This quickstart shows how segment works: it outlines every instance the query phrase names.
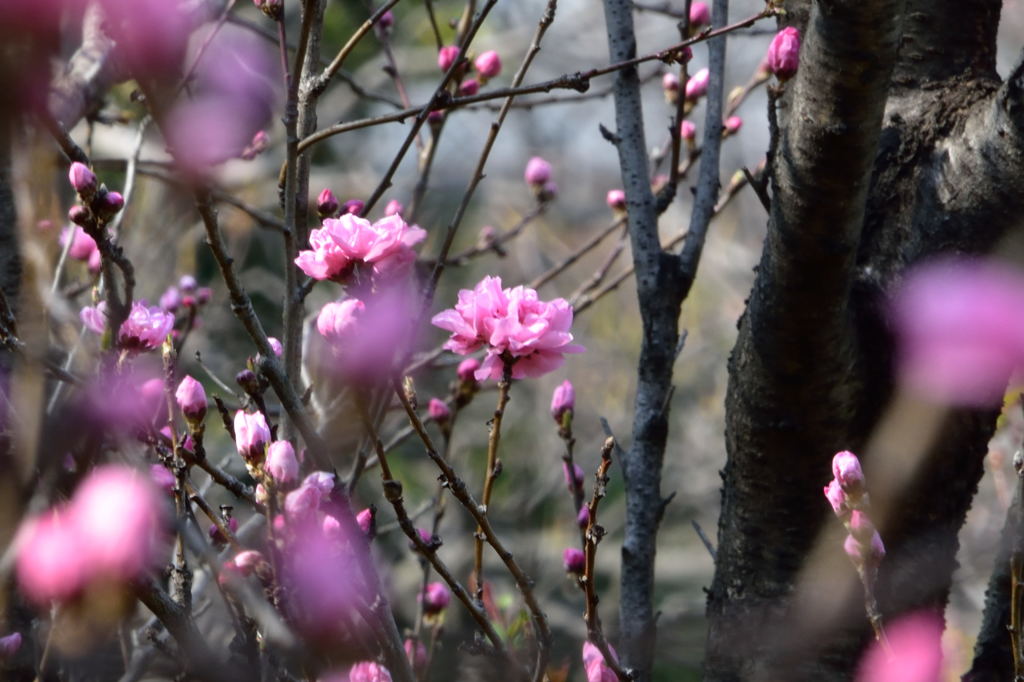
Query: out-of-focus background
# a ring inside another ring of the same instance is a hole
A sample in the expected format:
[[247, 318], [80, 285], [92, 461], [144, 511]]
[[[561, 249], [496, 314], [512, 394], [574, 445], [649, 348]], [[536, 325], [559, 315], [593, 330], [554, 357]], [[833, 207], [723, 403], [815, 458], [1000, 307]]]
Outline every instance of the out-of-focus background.
[[[657, 571], [658, 680], [698, 680], [703, 650], [704, 587], [710, 583], [714, 563], [692, 526], [696, 522], [715, 542], [721, 469], [724, 462], [723, 413], [727, 361], [763, 239], [767, 216], [749, 187], [737, 195], [712, 224], [696, 284], [682, 311], [687, 341], [676, 365], [670, 440], [665, 462], [663, 494], [675, 493], [661, 526]], [[585, 636], [582, 595], [561, 568], [563, 549], [579, 543], [571, 502], [563, 481], [560, 438], [547, 409], [552, 389], [566, 377], [576, 386], [576, 458], [586, 471], [588, 496], [603, 434], [598, 418], [604, 417], [623, 446], [628, 446], [640, 328], [633, 284], [628, 280], [577, 317], [573, 334], [588, 349], [545, 378], [515, 383], [504, 422], [501, 455], [504, 466], [489, 513], [494, 524], [532, 577], [555, 632], [554, 662], [570, 666], [572, 679], [580, 679], [579, 650]], [[521, 175], [528, 158], [540, 155], [552, 163], [559, 195], [545, 213], [505, 246], [505, 257], [488, 254], [447, 272], [435, 299], [435, 311], [453, 305], [457, 291], [492, 273], [511, 286], [531, 280], [616, 220], [605, 202], [606, 191], [619, 187], [616, 150], [599, 135], [599, 124], [614, 129], [614, 111], [608, 95], [580, 98], [571, 90], [521, 98], [520, 104], [557, 98], [565, 101], [515, 109], [503, 127], [454, 246], [455, 253], [476, 243], [482, 228], [509, 229], [536, 204]], [[123, 242], [140, 275], [140, 294], [154, 300], [182, 274], [193, 273], [214, 291], [214, 298], [184, 354], [190, 359], [197, 350], [212, 372], [230, 381], [253, 350], [230, 310], [188, 194], [145, 174], [124, 220]], [[947, 657], [966, 664], [980, 617], [984, 586], [1011, 491], [1012, 455], [1024, 435], [1019, 406], [1008, 411], [988, 457], [987, 472], [962, 537], [961, 564], [948, 610]], [[490, 104], [448, 116], [418, 222], [430, 235], [421, 249], [422, 258], [432, 257], [465, 189], [497, 109]], [[373, 191], [409, 128], [409, 121], [350, 132], [320, 145], [313, 156], [312, 197], [326, 186], [341, 199], [364, 199]], [[563, 0], [526, 83], [607, 64], [603, 12], [594, 1]], [[279, 334], [282, 252], [279, 234], [258, 227], [248, 215], [224, 205], [220, 214], [243, 279], [270, 333]], [[375, 546], [402, 627], [414, 623], [421, 571], [381, 494], [376, 470], [366, 473], [357, 493], [362, 503], [378, 505], [381, 534]], [[391, 42], [397, 68], [413, 104], [426, 101], [439, 79], [433, 36], [422, 3], [397, 4]], [[499, 3], [474, 42], [474, 52], [497, 49], [505, 69], [487, 88], [506, 86], [524, 55], [545, 3], [540, 0]], [[283, 127], [277, 118], [267, 126], [272, 148], [252, 161], [231, 161], [217, 174], [220, 186], [258, 208], [277, 215], [277, 171], [283, 158]], [[615, 641], [623, 502], [620, 470], [615, 466], [599, 518], [608, 532], [597, 555], [601, 612], [608, 635]], [[484, 390], [458, 418], [449, 456], [475, 491], [481, 487], [487, 431], [496, 393]], [[744, 127], [723, 143], [722, 185], [743, 165], [753, 170], [764, 156], [768, 141], [765, 94], [758, 88], [738, 109]], [[424, 511], [437, 491], [436, 472], [412, 440], [399, 445], [392, 457], [411, 512]], [[728, 37], [727, 90], [745, 84], [763, 59], [775, 22], [764, 21]], [[366, 91], [398, 99], [379, 40], [371, 34], [359, 44], [343, 75]], [[668, 67], [654, 60], [641, 66], [648, 148], [664, 148], [674, 108], [665, 101], [660, 78]], [[465, 580], [472, 563], [472, 523], [457, 505], [449, 504], [440, 531], [442, 558]], [[320, 102], [320, 126], [389, 112], [393, 105], [364, 98], [339, 81]], [[459, 644], [472, 636], [469, 618], [454, 605], [447, 615], [435, 679], [458, 679]], [[369, 13], [361, 3], [329, 1], [323, 52], [328, 59]], [[76, 140], [90, 135], [95, 159], [124, 158], [133, 147], [135, 124], [76, 128]], [[655, 52], [680, 40], [676, 20], [646, 10], [636, 14], [639, 53]], [[617, 240], [616, 235], [540, 291], [544, 297], [568, 296], [600, 267]], [[1005, 75], [1024, 36], [1024, 9], [1020, 0], [1004, 2], [999, 69]], [[660, 220], [663, 240], [679, 235], [688, 224], [695, 170], [682, 182], [676, 200]], [[415, 380], [421, 404], [446, 393], [455, 371], [448, 353]], [[496, 600], [513, 622], [520, 604], [514, 586], [491, 552], [486, 564]], [[417, 178], [415, 148], [406, 158], [372, 217], [379, 217], [388, 198], [408, 203]], [[340, 441], [355, 440], [359, 420], [342, 404], [324, 428]], [[448, 1], [433, 4], [445, 40], [451, 41], [462, 4]], [[163, 141], [151, 132], [141, 150], [144, 171], [166, 158]], [[126, 85], [118, 90], [107, 109], [133, 119], [139, 112]], [[341, 291], [326, 281], [317, 286], [307, 302], [311, 315]], [[736, 0], [730, 9], [730, 21], [756, 14], [763, 6], [751, 0]], [[212, 423], [207, 449], [229, 453], [227, 436]], [[250, 6], [238, 14], [265, 33], [272, 24]], [[445, 335], [431, 327], [417, 341], [424, 350], [437, 346]], [[707, 47], [698, 45], [689, 72], [707, 65]], [[403, 425], [396, 412], [384, 419], [386, 437]], [[594, 79], [590, 94], [606, 93], [612, 77]], [[628, 248], [610, 269], [612, 278], [629, 264]], [[56, 248], [54, 234], [39, 234], [40, 245], [52, 253]], [[701, 137], [704, 126], [702, 104], [691, 115]], [[213, 387], [199, 366], [186, 359], [186, 367]], [[103, 178], [117, 189], [119, 173], [111, 169]], [[73, 335], [74, 311], [68, 310], [68, 333]], [[245, 474], [236, 457], [227, 466]], [[226, 30], [250, 30], [230, 23]]]

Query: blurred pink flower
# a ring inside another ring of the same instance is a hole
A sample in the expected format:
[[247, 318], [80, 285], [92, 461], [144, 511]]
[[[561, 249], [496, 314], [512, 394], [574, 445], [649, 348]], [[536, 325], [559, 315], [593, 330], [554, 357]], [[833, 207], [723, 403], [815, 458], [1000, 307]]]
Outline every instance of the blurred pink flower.
[[683, 139], [689, 141], [695, 140], [696, 134], [696, 127], [694, 123], [688, 120], [684, 120], [681, 124], [680, 129], [680, 134]]
[[373, 508], [365, 508], [356, 514], [356, 520], [359, 527], [362, 532], [369, 537], [372, 537], [373, 533], [373, 528], [375, 521]]
[[133, 76], [171, 75], [179, 66], [184, 55], [191, 28], [191, 20], [183, 0], [102, 0], [106, 29], [115, 41], [117, 54]]
[[569, 331], [574, 313], [568, 302], [560, 298], [549, 301], [541, 301], [535, 289], [521, 286], [502, 290], [500, 277], [486, 277], [472, 290], [460, 290], [455, 308], [442, 311], [432, 318], [432, 324], [453, 333], [444, 347], [459, 354], [468, 354], [486, 343], [489, 353], [475, 375], [478, 380], [502, 378], [505, 355], [513, 360], [512, 378], [537, 377], [556, 369], [564, 363], [564, 354], [583, 352], [583, 347], [571, 343], [574, 338]]
[[941, 619], [933, 613], [924, 611], [910, 614], [886, 624], [886, 631], [891, 654], [878, 642], [873, 643], [861, 661], [856, 680], [860, 682], [940, 682], [942, 678], [942, 653], [941, 640], [943, 627]]
[[[618, 678], [608, 665], [606, 664], [605, 659], [598, 648], [589, 641], [584, 641], [582, 654], [587, 682], [617, 682]], [[618, 662], [617, 654], [612, 646], [609, 643], [608, 647], [615, 661]]]
[[438, 398], [431, 398], [428, 404], [428, 416], [434, 421], [440, 423], [445, 423], [451, 418], [451, 412], [446, 403]]
[[170, 471], [167, 467], [162, 464], [153, 464], [150, 468], [150, 478], [157, 487], [167, 493], [172, 493], [177, 483], [174, 473]]
[[435, 614], [440, 612], [448, 606], [451, 600], [451, 594], [449, 589], [443, 582], [429, 582], [420, 596], [424, 612], [430, 614]]
[[473, 78], [467, 78], [460, 83], [458, 90], [458, 94], [461, 96], [471, 96], [477, 94], [480, 88], [480, 81]]
[[385, 208], [385, 216], [400, 215], [404, 212], [404, 207], [401, 202], [395, 199], [391, 199], [387, 204]]
[[797, 28], [791, 26], [783, 29], [776, 34], [771, 42], [765, 61], [769, 71], [774, 74], [781, 81], [785, 81], [796, 74], [799, 62], [800, 34]]
[[688, 81], [685, 88], [685, 95], [687, 99], [694, 100], [705, 95], [708, 87], [710, 76], [708, 68], [702, 68], [695, 73]]
[[556, 423], [561, 424], [563, 415], [574, 410], [575, 400], [575, 394], [573, 385], [567, 378], [553, 390], [550, 408], [550, 412]]
[[294, 522], [309, 521], [318, 511], [322, 495], [320, 490], [314, 486], [305, 484], [289, 493], [285, 499], [284, 507], [288, 521]]
[[360, 264], [372, 265], [373, 274], [377, 277], [402, 274], [415, 260], [415, 253], [411, 248], [426, 237], [426, 232], [417, 226], [410, 226], [397, 214], [388, 216], [374, 223], [351, 213], [347, 213], [336, 219], [325, 219], [321, 229], [312, 230], [309, 238], [311, 249], [300, 251], [294, 263], [310, 277], [320, 280], [325, 279], [344, 281], [352, 274], [352, 268]]
[[392, 678], [388, 670], [384, 667], [374, 662], [362, 662], [354, 664], [348, 674], [348, 682], [392, 682]]
[[52, 600], [65, 601], [79, 593], [86, 583], [88, 567], [79, 559], [86, 548], [81, 543], [74, 523], [64, 509], [55, 509], [40, 516], [24, 521], [19, 530], [16, 541], [18, 549], [16, 567], [18, 582], [24, 595], [36, 605], [43, 606]]
[[20, 650], [22, 643], [22, 634], [15, 632], [0, 638], [0, 661], [7, 661], [14, 657], [16, 653]]
[[[159, 348], [173, 328], [176, 316], [157, 307], [151, 307], [144, 301], [134, 301], [128, 317], [121, 326], [118, 335], [118, 346], [124, 350], [135, 351], [151, 350]], [[102, 334], [105, 330], [107, 319], [105, 301], [101, 301], [96, 307], [83, 307], [80, 316], [81, 320], [86, 327], [95, 333]]]
[[544, 159], [536, 156], [529, 159], [524, 172], [524, 178], [527, 184], [537, 187], [542, 187], [551, 180], [552, 174], [552, 169], [551, 164]]
[[679, 88], [679, 77], [674, 73], [670, 71], [662, 75], [662, 87], [666, 94], [674, 97]]
[[333, 491], [335, 484], [335, 474], [324, 471], [315, 471], [306, 476], [302, 484], [315, 487], [320, 491], [322, 496], [329, 496]]
[[71, 245], [68, 252], [68, 256], [73, 259], [81, 261], [89, 261], [93, 254], [98, 252], [98, 248], [93, 238], [86, 233], [82, 227], [78, 226], [69, 226], [63, 230], [60, 239], [60, 243], [62, 247], [66, 245], [70, 234], [73, 234]]
[[965, 260], [944, 260], [920, 267], [910, 274], [894, 298], [892, 313], [901, 341], [900, 370], [902, 382], [924, 398], [959, 405], [988, 405], [998, 401], [1013, 370], [1024, 364], [1024, 274], [1015, 269], [992, 262]]
[[456, 373], [459, 379], [464, 382], [469, 381], [475, 381], [475, 373], [481, 363], [475, 358], [471, 357], [461, 361], [457, 367]]
[[365, 310], [365, 303], [352, 297], [344, 300], [328, 303], [321, 310], [317, 318], [317, 328], [321, 335], [333, 344], [341, 345], [354, 338], [358, 328], [359, 319]]
[[362, 584], [352, 552], [357, 550], [352, 542], [345, 542], [343, 538], [325, 536], [319, 523], [303, 523], [296, 525], [288, 522], [290, 540], [282, 556], [282, 575], [292, 621], [307, 638], [327, 643], [335, 641], [350, 627], [348, 615], [352, 614], [358, 599], [373, 599], [372, 595], [360, 594]]
[[237, 567], [243, 575], [249, 575], [262, 563], [266, 560], [259, 551], [253, 550], [245, 550], [238, 553], [231, 562]]
[[416, 672], [421, 672], [426, 667], [428, 660], [428, 656], [426, 646], [418, 639], [407, 638], [404, 643], [404, 649], [411, 665]]

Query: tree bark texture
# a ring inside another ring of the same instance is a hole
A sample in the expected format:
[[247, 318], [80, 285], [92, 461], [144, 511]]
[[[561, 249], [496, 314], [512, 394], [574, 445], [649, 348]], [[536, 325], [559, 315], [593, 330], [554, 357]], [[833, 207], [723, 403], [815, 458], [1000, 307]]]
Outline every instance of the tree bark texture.
[[[709, 629], [705, 680], [848, 679], [870, 632], [858, 594], [851, 594], [847, 618], [835, 631], [808, 638], [771, 636], [786, 613], [796, 576], [825, 522], [835, 523], [821, 490], [831, 477], [830, 462], [835, 451], [864, 447], [892, 393], [893, 341], [885, 320], [886, 294], [909, 266], [940, 253], [985, 253], [1018, 224], [1024, 204], [1024, 64], [1001, 84], [993, 66], [1000, 3], [995, 1], [816, 0], [807, 19], [798, 74], [780, 101], [782, 128], [772, 163], [772, 207], [763, 254], [729, 365], [725, 463], [716, 571], [708, 600]], [[980, 478], [994, 411], [955, 411], [948, 416], [913, 485], [904, 492], [881, 530], [887, 550], [877, 594], [886, 617], [919, 607], [943, 608], [946, 602], [958, 545], [956, 537]], [[800, 1], [790, 17], [799, 17], [808, 3]]]

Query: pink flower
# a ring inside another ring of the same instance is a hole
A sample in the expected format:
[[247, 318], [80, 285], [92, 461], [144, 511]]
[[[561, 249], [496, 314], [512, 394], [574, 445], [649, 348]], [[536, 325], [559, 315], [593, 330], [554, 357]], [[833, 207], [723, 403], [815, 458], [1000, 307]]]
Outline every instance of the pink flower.
[[296, 526], [289, 524], [288, 545], [282, 553], [282, 582], [287, 594], [287, 605], [292, 621], [307, 639], [336, 645], [341, 634], [349, 632], [347, 615], [353, 613], [357, 601], [368, 595], [360, 595], [357, 591], [363, 589], [363, 584], [348, 542], [325, 536], [319, 523], [303, 523]]
[[481, 363], [475, 358], [470, 357], [460, 362], [457, 368], [456, 373], [461, 382], [475, 382], [475, 373]]
[[91, 197], [95, 192], [98, 186], [98, 181], [96, 175], [85, 164], [76, 161], [71, 164], [69, 171], [69, 181], [73, 189], [81, 196], [87, 198]]
[[584, 505], [580, 507], [576, 520], [578, 526], [582, 529], [586, 529], [590, 522], [590, 514], [588, 506]]
[[[598, 648], [589, 641], [584, 641], [582, 657], [584, 664], [587, 682], [617, 682], [617, 677], [607, 664], [604, 657]], [[608, 648], [616, 663], [618, 662], [617, 654], [612, 646], [609, 643]]]
[[850, 508], [846, 496], [838, 482], [833, 478], [824, 489], [824, 494], [832, 507], [837, 517], [843, 519], [850, 514]]
[[724, 131], [726, 135], [731, 135], [737, 133], [742, 126], [742, 118], [738, 116], [730, 116], [724, 123]]
[[247, 461], [261, 461], [265, 454], [266, 449], [271, 440], [271, 433], [264, 416], [261, 412], [249, 413], [239, 409], [234, 416], [234, 427], [236, 447], [240, 455]]
[[441, 47], [438, 54], [438, 67], [443, 72], [447, 72], [459, 56], [459, 47], [452, 45]]
[[179, 384], [175, 393], [176, 401], [186, 419], [192, 423], [200, 423], [206, 415], [207, 407], [207, 397], [202, 384], [189, 375], [186, 375]]
[[833, 475], [845, 494], [855, 499], [859, 498], [864, 492], [865, 481], [859, 460], [854, 453], [847, 451], [841, 451], [834, 456], [832, 464]]
[[931, 400], [959, 405], [990, 405], [998, 401], [1013, 370], [1024, 365], [1024, 276], [1019, 270], [991, 262], [964, 260], [945, 260], [919, 267], [909, 275], [895, 297], [892, 313], [900, 339], [900, 380], [919, 395]]
[[550, 408], [550, 412], [556, 423], [561, 424], [563, 420], [563, 414], [574, 411], [575, 395], [574, 388], [569, 380], [565, 380], [557, 386], [553, 392]]
[[288, 485], [298, 480], [299, 466], [294, 449], [290, 442], [285, 440], [280, 440], [272, 443], [269, 448], [267, 454], [265, 469], [270, 476], [274, 478], [277, 483], [283, 485]]
[[692, 3], [690, 7], [689, 22], [691, 29], [698, 29], [711, 23], [711, 14], [710, 9], [706, 3], [698, 1]]
[[78, 226], [70, 226], [61, 233], [60, 243], [62, 247], [66, 245], [70, 234], [74, 234], [71, 238], [72, 242], [68, 252], [68, 256], [75, 260], [84, 261], [89, 261], [93, 254], [98, 252], [98, 248], [94, 239], [84, 231], [82, 227]]
[[615, 211], [624, 211], [626, 207], [626, 197], [624, 191], [620, 189], [612, 189], [614, 190], [609, 190], [606, 196], [606, 204]]
[[[127, 318], [121, 326], [118, 335], [118, 346], [126, 350], [133, 351], [153, 350], [159, 348], [173, 328], [175, 320], [174, 315], [157, 307], [149, 307], [145, 301], [135, 301]], [[84, 307], [79, 315], [85, 327], [101, 335], [106, 329], [106, 302], [102, 301], [95, 307]]]
[[325, 188], [320, 193], [317, 200], [317, 208], [318, 214], [322, 219], [332, 217], [337, 214], [340, 208], [339, 201], [329, 188]]
[[524, 173], [524, 178], [527, 184], [537, 187], [542, 187], [551, 180], [552, 172], [552, 168], [549, 162], [540, 157], [535, 156], [528, 160]]
[[292, 521], [310, 520], [318, 509], [322, 497], [321, 492], [317, 487], [305, 484], [286, 495], [284, 506], [287, 518]]
[[334, 279], [343, 282], [351, 273], [350, 267], [361, 263], [372, 264], [374, 275], [381, 276], [402, 274], [414, 261], [416, 256], [411, 247], [424, 239], [427, 233], [417, 226], [408, 226], [399, 215], [389, 216], [372, 224], [367, 220], [347, 212], [338, 219], [325, 219], [323, 228], [310, 232], [310, 250], [301, 251], [294, 262], [301, 270], [314, 279]]
[[420, 597], [423, 607], [425, 613], [432, 614], [436, 614], [444, 610], [450, 604], [451, 596], [449, 589], [444, 583], [435, 581], [427, 584]]
[[680, 134], [683, 139], [691, 142], [695, 140], [696, 134], [696, 127], [694, 123], [688, 120], [684, 120], [681, 124], [680, 129]]
[[679, 87], [679, 80], [677, 75], [672, 72], [666, 72], [662, 78], [662, 84], [663, 90], [667, 93], [674, 93], [678, 91]]
[[578, 548], [570, 547], [563, 550], [563, 566], [566, 572], [579, 575], [583, 574], [585, 570], [585, 555], [583, 551]]
[[440, 424], [447, 423], [451, 416], [450, 410], [445, 402], [436, 398], [431, 398], [428, 404], [428, 416], [434, 421]]
[[455, 308], [442, 311], [432, 318], [432, 324], [453, 333], [444, 347], [459, 354], [468, 354], [486, 343], [489, 353], [474, 376], [480, 381], [488, 378], [502, 379], [505, 355], [513, 360], [512, 378], [537, 377], [559, 368], [564, 362], [564, 354], [583, 352], [583, 347], [571, 343], [574, 338], [569, 331], [574, 313], [568, 302], [560, 298], [547, 302], [541, 301], [536, 290], [521, 286], [502, 290], [500, 277], [486, 277], [472, 290], [461, 290]]
[[307, 476], [303, 482], [303, 486], [311, 486], [317, 488], [323, 497], [327, 497], [333, 492], [335, 485], [335, 474], [324, 471], [314, 471]]
[[133, 76], [148, 74], [166, 74], [178, 66], [184, 54], [191, 23], [184, 3], [179, 0], [101, 0], [107, 25], [105, 29], [116, 42], [118, 57], [124, 61]]
[[348, 674], [348, 682], [392, 682], [392, 678], [388, 670], [384, 667], [374, 662], [362, 662], [354, 664]]
[[86, 564], [80, 558], [86, 548], [81, 542], [73, 519], [63, 510], [52, 510], [46, 514], [24, 521], [17, 535], [18, 550], [16, 568], [19, 584], [24, 595], [37, 605], [42, 606], [53, 600], [64, 601], [79, 593], [83, 588], [88, 577]]
[[943, 628], [941, 618], [930, 612], [922, 611], [904, 616], [887, 624], [886, 631], [891, 653], [878, 642], [874, 642], [861, 661], [856, 678], [857, 682], [937, 682], [942, 679], [942, 653], [941, 640]]
[[245, 550], [238, 553], [232, 561], [236, 568], [238, 568], [242, 574], [248, 576], [262, 563], [266, 561], [260, 552], [253, 550]]
[[362, 214], [366, 205], [362, 200], [356, 199], [350, 199], [344, 202], [342, 213], [347, 214], [351, 214], [358, 216]]
[[342, 301], [338, 301], [326, 304], [318, 315], [317, 322], [317, 329], [327, 340], [334, 344], [339, 345], [351, 340], [358, 327], [358, 322], [366, 308], [363, 302], [354, 298], [349, 298]]
[[800, 34], [797, 28], [791, 26], [783, 29], [776, 34], [770, 44], [766, 59], [768, 70], [775, 75], [780, 81], [784, 81], [794, 76], [798, 68], [800, 44]]
[[685, 95], [687, 99], [692, 100], [698, 99], [706, 94], [710, 76], [708, 68], [702, 68], [695, 73], [688, 81], [685, 88]]
[[270, 346], [272, 351], [276, 357], [280, 357], [283, 353], [283, 346], [277, 338], [273, 337], [268, 337], [268, 343]]
[[375, 515], [373, 507], [369, 508], [365, 508], [356, 514], [356, 521], [361, 531], [368, 537], [372, 539], [375, 521]]
[[270, 139], [265, 130], [259, 130], [254, 135], [248, 145], [244, 148], [240, 154], [240, 158], [247, 160], [252, 160], [265, 151], [269, 147]]
[[501, 72], [501, 57], [493, 50], [487, 50], [473, 61], [473, 65], [482, 78], [488, 79], [493, 78]]

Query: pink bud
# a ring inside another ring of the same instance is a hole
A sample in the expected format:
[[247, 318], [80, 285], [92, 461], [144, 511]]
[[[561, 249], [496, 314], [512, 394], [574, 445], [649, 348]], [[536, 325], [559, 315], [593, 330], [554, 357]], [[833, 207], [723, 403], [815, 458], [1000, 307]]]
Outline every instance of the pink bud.
[[427, 120], [429, 124], [435, 125], [439, 124], [444, 120], [445, 114], [444, 110], [432, 110], [428, 115]]
[[266, 561], [260, 552], [253, 550], [244, 550], [236, 555], [232, 562], [240, 571], [243, 575], [248, 576], [262, 563]]
[[320, 492], [323, 497], [327, 497], [331, 495], [335, 486], [335, 474], [324, 471], [314, 471], [307, 476], [303, 481], [303, 485], [316, 487]]
[[530, 159], [527, 164], [525, 169], [524, 176], [525, 181], [529, 184], [536, 187], [544, 185], [551, 180], [552, 169], [550, 163], [540, 157], [535, 156]]
[[254, 494], [254, 498], [257, 503], [262, 505], [266, 505], [269, 501], [269, 493], [265, 486], [261, 483], [257, 485]]
[[88, 261], [94, 252], [99, 252], [95, 240], [79, 226], [65, 228], [61, 235], [60, 242], [62, 247], [66, 245], [69, 238], [71, 239], [71, 245], [68, 251], [68, 256], [73, 259], [81, 261]]
[[541, 189], [540, 195], [541, 199], [546, 201], [554, 199], [558, 194], [558, 186], [554, 180], [550, 180], [545, 183]]
[[89, 568], [80, 558], [80, 554], [86, 549], [76, 531], [73, 521], [65, 511], [54, 510], [39, 517], [24, 521], [19, 529], [16, 542], [18, 549], [16, 568], [19, 584], [24, 595], [31, 601], [40, 606], [44, 606], [52, 600], [64, 601], [81, 591], [86, 581]]
[[331, 540], [343, 540], [345, 536], [339, 520], [329, 514], [324, 514], [321, 524], [321, 529], [324, 537]]
[[438, 55], [438, 67], [443, 72], [447, 72], [455, 62], [459, 55], [459, 47], [451, 45], [440, 48]]
[[176, 401], [187, 421], [194, 424], [201, 422], [205, 417], [207, 410], [207, 398], [202, 384], [189, 375], [186, 375], [179, 384], [175, 393]]
[[90, 273], [96, 274], [100, 271], [102, 264], [102, 258], [99, 250], [95, 249], [90, 255], [87, 263], [87, 267]]
[[688, 80], [685, 90], [685, 95], [687, 99], [692, 100], [698, 99], [706, 94], [710, 76], [708, 68], [703, 68], [698, 71]]
[[775, 75], [780, 81], [784, 81], [795, 75], [798, 68], [800, 44], [800, 34], [797, 28], [791, 26], [785, 28], [778, 32], [771, 42], [766, 58], [768, 70]]
[[254, 135], [248, 145], [244, 148], [240, 154], [240, 158], [247, 160], [252, 160], [265, 151], [269, 147], [270, 141], [268, 134], [263, 130], [259, 130]]
[[374, 662], [361, 662], [353, 665], [348, 674], [347, 678], [348, 682], [392, 682], [392, 678], [388, 670], [384, 667]]
[[289, 441], [281, 440], [272, 443], [268, 449], [265, 470], [279, 485], [288, 485], [298, 480], [299, 464], [293, 447]]
[[289, 520], [301, 521], [309, 519], [318, 510], [321, 499], [321, 491], [314, 486], [304, 484], [287, 495], [285, 499], [285, 513]]
[[865, 478], [859, 460], [856, 455], [848, 451], [842, 451], [833, 456], [832, 469], [835, 479], [846, 495], [856, 499], [864, 492]]
[[270, 346], [272, 351], [276, 357], [280, 357], [283, 353], [283, 346], [277, 338], [273, 337], [268, 337], [268, 342]]
[[[582, 656], [584, 664], [586, 679], [587, 682], [617, 682], [618, 678], [614, 672], [608, 665], [603, 655], [597, 647], [589, 641], [586, 641], [583, 646]], [[617, 654], [609, 643], [608, 647], [614, 661], [618, 662]]]
[[698, 1], [692, 3], [690, 7], [689, 24], [692, 29], [698, 29], [711, 23], [711, 14], [710, 9], [706, 3]]
[[696, 136], [696, 127], [694, 123], [688, 120], [684, 120], [681, 124], [680, 129], [680, 134], [683, 139], [691, 142], [695, 140]]
[[0, 661], [9, 661], [18, 651], [22, 644], [22, 635], [16, 632], [0, 638]]
[[667, 92], [677, 92], [679, 88], [679, 80], [675, 73], [671, 72], [667, 72], [663, 75], [662, 82], [663, 90]]
[[838, 482], [834, 478], [824, 489], [824, 494], [831, 505], [836, 516], [842, 519], [850, 514], [850, 510], [846, 496]]
[[730, 116], [724, 123], [725, 134], [728, 135], [734, 134], [738, 132], [742, 126], [742, 118], [738, 116]]
[[234, 427], [236, 447], [240, 455], [248, 461], [259, 462], [263, 459], [267, 446], [271, 440], [270, 430], [262, 413], [248, 413], [243, 410], [238, 410], [234, 419]]
[[71, 164], [68, 177], [72, 188], [82, 197], [88, 199], [96, 192], [98, 185], [98, 181], [96, 176], [85, 164], [76, 161]]
[[68, 219], [73, 223], [77, 225], [88, 225], [90, 222], [90, 213], [86, 207], [76, 204], [71, 207], [68, 212]]
[[427, 650], [424, 644], [417, 639], [407, 638], [404, 643], [404, 649], [411, 665], [415, 671], [421, 671], [426, 667], [428, 660]]
[[173, 492], [177, 482], [174, 474], [168, 468], [161, 464], [153, 464], [150, 468], [150, 478], [157, 487], [168, 493]]
[[500, 73], [502, 66], [500, 58], [497, 52], [493, 50], [489, 50], [478, 56], [474, 62], [474, 65], [477, 71], [483, 78], [488, 79], [494, 78]]
[[379, 18], [377, 24], [382, 30], [387, 31], [393, 27], [395, 19], [392, 11], [387, 9]]
[[563, 473], [566, 486], [570, 492], [575, 491], [578, 487], [582, 486], [585, 480], [585, 471], [577, 464], [573, 463], [572, 470], [570, 474], [569, 464], [563, 461]]
[[849, 525], [850, 532], [860, 543], [869, 543], [877, 533], [875, 528], [869, 517], [863, 511], [855, 510], [850, 514]]
[[551, 414], [557, 424], [561, 424], [563, 420], [563, 415], [567, 412], [571, 413], [574, 409], [574, 403], [575, 399], [574, 388], [569, 380], [564, 380], [553, 392], [550, 409]]
[[345, 300], [326, 304], [319, 314], [317, 320], [317, 329], [327, 340], [337, 344], [342, 344], [350, 338], [358, 325], [358, 318], [365, 311], [365, 306], [361, 300], [350, 298]]
[[365, 203], [361, 200], [355, 199], [349, 199], [344, 203], [343, 210], [343, 214], [352, 214], [357, 216], [361, 215], [365, 207]]
[[[435, 543], [435, 538], [432, 532], [423, 528], [417, 528], [416, 531], [418, 537], [421, 542], [429, 547]], [[415, 543], [411, 542], [409, 544], [411, 549], [417, 549]]]
[[563, 555], [563, 566], [566, 572], [579, 575], [583, 574], [585, 570], [585, 555], [583, 551], [575, 547], [565, 548]]
[[386, 217], [394, 215], [401, 215], [404, 210], [402, 203], [397, 200], [393, 199], [386, 204], [384, 213]]
[[578, 513], [576, 521], [578, 526], [582, 529], [586, 529], [589, 524], [590, 520], [590, 515], [588, 506], [582, 505]]
[[421, 595], [421, 600], [424, 612], [430, 614], [436, 614], [444, 610], [450, 604], [451, 596], [449, 589], [443, 582], [429, 582]]
[[445, 402], [436, 398], [431, 398], [428, 404], [428, 414], [431, 419], [439, 424], [443, 424], [447, 423], [451, 416], [450, 410]]
[[[222, 546], [228, 542], [228, 538], [224, 535], [216, 524], [211, 524], [208, 529], [208, 534], [212, 542]], [[239, 525], [238, 520], [233, 517], [226, 520], [223, 524], [232, 534], [237, 532]]]
[[108, 191], [97, 199], [94, 205], [95, 210], [99, 218], [104, 221], [111, 219], [117, 213], [124, 207], [124, 198], [119, 192], [113, 191]]
[[180, 291], [177, 287], [171, 286], [166, 289], [164, 293], [160, 297], [159, 302], [159, 307], [168, 312], [174, 312], [182, 303], [182, 299]]
[[317, 200], [317, 208], [318, 214], [321, 219], [332, 217], [336, 215], [339, 210], [340, 206], [337, 198], [329, 188], [325, 188], [320, 193]]
[[375, 518], [374, 508], [370, 507], [364, 509], [357, 513], [356, 518], [356, 522], [363, 533], [368, 537], [372, 538], [374, 534]]
[[470, 357], [464, 360], [457, 366], [457, 375], [460, 380], [464, 382], [471, 382], [475, 383], [475, 373], [480, 366], [480, 362], [475, 358]]
[[852, 535], [848, 535], [844, 543], [844, 551], [856, 567], [863, 570], [873, 570], [877, 568], [886, 553], [882, 539], [876, 530], [872, 536], [870, 542], [865, 543], [860, 541]]
[[480, 86], [479, 81], [473, 78], [467, 78], [460, 83], [458, 91], [458, 94], [464, 96], [471, 96], [478, 93]]
[[614, 190], [609, 190], [606, 196], [606, 204], [614, 210], [619, 211], [625, 210], [626, 206], [626, 197], [624, 191], [620, 189], [612, 189]]

